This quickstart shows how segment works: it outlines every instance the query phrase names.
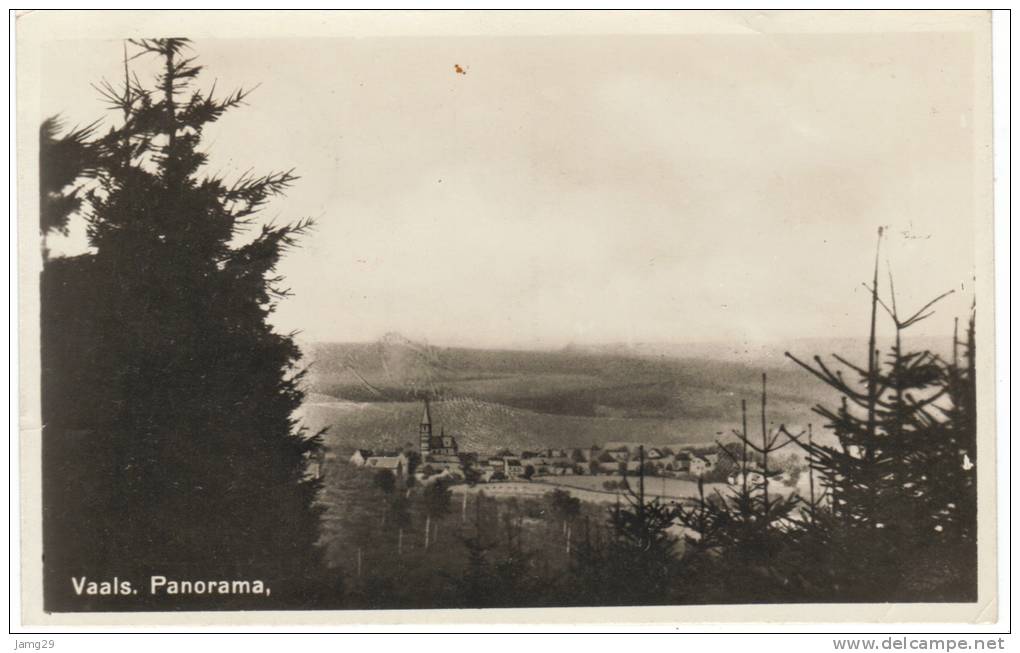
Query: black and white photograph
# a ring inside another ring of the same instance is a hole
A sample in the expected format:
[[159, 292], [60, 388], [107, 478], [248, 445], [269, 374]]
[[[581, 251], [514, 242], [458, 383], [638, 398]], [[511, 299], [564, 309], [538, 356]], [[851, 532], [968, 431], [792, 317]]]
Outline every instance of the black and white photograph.
[[19, 16], [19, 122], [22, 554], [23, 607], [40, 623], [76, 623], [103, 614], [174, 613], [214, 621], [235, 614], [405, 615], [471, 621], [512, 608], [543, 611], [666, 608], [671, 622], [696, 620], [710, 608], [747, 622], [771, 607], [793, 620], [843, 619], [840, 609], [880, 622], [898, 605], [921, 621], [995, 619], [997, 561], [992, 235], [991, 19], [988, 11], [894, 12], [275, 12], [34, 12]]

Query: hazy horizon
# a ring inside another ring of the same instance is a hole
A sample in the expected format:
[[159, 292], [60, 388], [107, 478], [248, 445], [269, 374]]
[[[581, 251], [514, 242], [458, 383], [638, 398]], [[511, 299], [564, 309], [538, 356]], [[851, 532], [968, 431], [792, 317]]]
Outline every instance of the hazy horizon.
[[[284, 257], [279, 270], [294, 293], [271, 318], [278, 328], [321, 342], [365, 342], [394, 330], [411, 339], [467, 347], [560, 348], [571, 343], [766, 342], [827, 335], [854, 338], [866, 334], [869, 301], [861, 282], [871, 278], [877, 227], [886, 226], [880, 283], [887, 285], [887, 262], [895, 273], [900, 306], [910, 312], [944, 290], [957, 290], [913, 336], [951, 335], [953, 317], [967, 318], [973, 292], [975, 225], [973, 99], [959, 87], [973, 85], [973, 42], [967, 33], [729, 35], [208, 40], [194, 43], [206, 89], [216, 80], [219, 91], [260, 84], [246, 106], [227, 114], [204, 135], [212, 172], [232, 175], [295, 168], [301, 178], [288, 195], [268, 204], [265, 219], [317, 218], [317, 229]], [[46, 115], [61, 113], [69, 125], [112, 119], [89, 84], [122, 76], [122, 43], [81, 39], [45, 53], [41, 107]], [[57, 254], [84, 250], [81, 225], [49, 243]]]
[[[726, 349], [734, 353], [738, 350], [763, 352], [796, 345], [809, 345], [821, 347], [819, 351], [800, 352], [809, 357], [817, 354], [825, 356], [830, 353], [825, 347], [855, 345], [866, 348], [867, 334], [856, 336], [808, 336], [769, 340], [691, 340], [627, 342], [621, 341], [592, 342], [542, 346], [529, 343], [507, 343], [488, 346], [474, 346], [456, 342], [409, 338], [404, 334], [392, 331], [371, 339], [359, 340], [312, 340], [299, 334], [296, 338], [299, 345], [349, 345], [358, 346], [381, 344], [392, 338], [396, 340], [405, 339], [411, 343], [439, 349], [457, 349], [487, 351], [556, 352], [573, 349], [580, 351], [670, 350], [688, 347], [701, 353], [711, 349], [721, 350]], [[953, 335], [951, 330], [944, 334], [904, 336], [904, 346], [937, 351], [948, 351], [951, 347]], [[887, 334], [876, 336], [878, 347], [885, 350], [892, 342], [894, 336]], [[961, 340], [965, 337], [966, 324], [961, 319], [959, 336]]]

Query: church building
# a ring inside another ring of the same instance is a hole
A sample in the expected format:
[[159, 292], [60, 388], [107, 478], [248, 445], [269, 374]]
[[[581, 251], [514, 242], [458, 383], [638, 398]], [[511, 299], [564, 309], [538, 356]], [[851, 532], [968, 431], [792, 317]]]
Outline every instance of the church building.
[[423, 416], [419, 426], [420, 448], [420, 453], [423, 460], [428, 460], [430, 456], [458, 456], [458, 445], [455, 436], [446, 436], [442, 428], [439, 436], [433, 435], [432, 418], [431, 418], [429, 401], [425, 398]]

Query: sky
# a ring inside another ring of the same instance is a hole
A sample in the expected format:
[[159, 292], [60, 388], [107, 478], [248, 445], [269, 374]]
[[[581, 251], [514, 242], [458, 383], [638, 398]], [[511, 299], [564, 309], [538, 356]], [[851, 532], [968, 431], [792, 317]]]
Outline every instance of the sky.
[[[225, 90], [258, 84], [247, 106], [227, 114], [204, 134], [212, 173], [294, 169], [301, 178], [288, 195], [269, 204], [264, 217], [280, 222], [311, 216], [318, 226], [279, 267], [294, 295], [280, 304], [272, 319], [281, 330], [299, 330], [306, 341], [372, 341], [391, 331], [439, 345], [548, 348], [574, 344], [707, 341], [763, 341], [867, 335], [868, 301], [860, 282], [870, 280], [878, 226], [887, 228], [882, 255], [883, 283], [890, 268], [904, 312], [949, 289], [957, 291], [915, 333], [927, 336], [951, 333], [953, 317], [966, 316], [973, 296], [975, 221], [974, 51], [967, 33], [354, 38], [197, 40], [193, 51], [207, 68], [199, 83]], [[44, 54], [41, 104], [45, 114], [61, 113], [69, 123], [87, 123], [107, 113], [90, 83], [121, 77], [121, 42], [72, 39]], [[49, 244], [57, 253], [76, 253], [85, 247], [81, 229]], [[149, 65], [134, 62], [143, 78]]]

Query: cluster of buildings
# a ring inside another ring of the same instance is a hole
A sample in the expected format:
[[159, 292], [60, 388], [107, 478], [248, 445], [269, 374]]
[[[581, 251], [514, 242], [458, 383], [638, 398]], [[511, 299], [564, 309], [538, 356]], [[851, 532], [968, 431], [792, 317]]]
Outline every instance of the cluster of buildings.
[[564, 448], [514, 452], [505, 449], [490, 455], [460, 451], [457, 438], [441, 429], [439, 435], [434, 434], [430, 406], [426, 399], [419, 429], [418, 451], [378, 452], [357, 449], [349, 459], [352, 464], [363, 467], [390, 471], [400, 478], [412, 472], [419, 479], [436, 477], [483, 482], [528, 479], [533, 477], [571, 475], [636, 475], [643, 470], [646, 475], [682, 477], [702, 476], [714, 470], [720, 460], [713, 444], [699, 445], [645, 446], [639, 443], [611, 442], [602, 447]]
[[716, 445], [688, 445], [646, 446], [635, 443], [616, 443], [610, 442], [600, 449], [594, 446], [593, 457], [595, 464], [591, 473], [609, 474], [626, 472], [635, 473], [641, 469], [642, 463], [646, 474], [661, 476], [703, 476], [715, 469], [719, 461], [718, 452], [705, 453], [705, 449], [714, 450]]

